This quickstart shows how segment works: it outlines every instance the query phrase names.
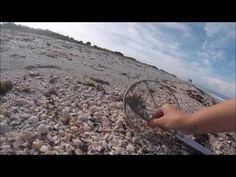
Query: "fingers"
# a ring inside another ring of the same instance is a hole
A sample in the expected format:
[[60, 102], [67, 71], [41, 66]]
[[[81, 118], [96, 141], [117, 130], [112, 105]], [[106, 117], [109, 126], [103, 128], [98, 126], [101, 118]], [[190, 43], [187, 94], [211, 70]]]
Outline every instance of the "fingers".
[[165, 129], [165, 128], [163, 124], [163, 118], [158, 118], [160, 119], [151, 119], [148, 121], [148, 125], [152, 127], [153, 128], [158, 127], [164, 129]]
[[164, 112], [161, 110], [158, 111], [153, 114], [151, 119], [154, 119], [159, 118], [163, 116], [164, 116]]
[[171, 105], [169, 104], [165, 104], [159, 109], [161, 110], [159, 110], [152, 115], [152, 119], [159, 118], [163, 116], [164, 116], [164, 115], [171, 107]]

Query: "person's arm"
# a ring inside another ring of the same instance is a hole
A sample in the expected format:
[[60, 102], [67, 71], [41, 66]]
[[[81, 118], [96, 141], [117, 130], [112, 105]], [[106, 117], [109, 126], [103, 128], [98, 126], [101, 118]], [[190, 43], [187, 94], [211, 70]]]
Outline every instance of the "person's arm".
[[187, 134], [193, 134], [214, 133], [225, 132], [236, 131], [236, 98], [227, 101], [213, 106], [205, 108], [199, 111], [192, 113], [187, 113], [180, 110], [169, 104], [165, 104], [158, 112], [154, 114], [153, 118], [148, 122], [150, 126], [155, 127], [159, 127], [166, 130], [175, 129], [180, 130]]

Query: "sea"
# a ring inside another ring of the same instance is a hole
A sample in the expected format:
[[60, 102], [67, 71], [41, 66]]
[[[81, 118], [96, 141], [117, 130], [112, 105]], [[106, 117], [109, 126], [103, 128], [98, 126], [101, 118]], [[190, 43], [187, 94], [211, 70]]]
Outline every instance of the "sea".
[[198, 85], [194, 85], [205, 92], [216, 99], [221, 102], [223, 102], [230, 99], [230, 98], [226, 96], [212, 90], [202, 87]]

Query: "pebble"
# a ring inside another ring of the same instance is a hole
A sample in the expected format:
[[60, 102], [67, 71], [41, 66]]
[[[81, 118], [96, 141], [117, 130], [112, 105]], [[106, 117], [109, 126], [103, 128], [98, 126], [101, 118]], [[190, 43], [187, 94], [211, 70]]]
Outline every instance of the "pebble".
[[33, 124], [38, 122], [39, 120], [40, 119], [36, 116], [31, 116], [28, 121], [29, 123]]
[[227, 143], [230, 145], [232, 142], [228, 140]]
[[76, 132], [80, 129], [76, 126], [72, 126], [70, 129], [75, 132]]
[[38, 150], [42, 147], [43, 143], [41, 140], [35, 140], [32, 144], [32, 148], [36, 150]]
[[39, 150], [39, 151], [44, 152], [46, 152], [50, 149], [45, 145], [41, 146], [41, 148]]
[[3, 134], [4, 134], [10, 131], [10, 130], [9, 126], [5, 123], [0, 123], [0, 133]]
[[83, 153], [83, 151], [79, 148], [78, 148], [73, 152], [77, 155], [82, 155]]
[[91, 129], [91, 128], [88, 124], [84, 124], [84, 130], [86, 131], [90, 131]]
[[123, 120], [122, 119], [118, 119], [116, 122], [116, 126], [121, 127], [123, 124]]
[[79, 122], [85, 122], [87, 120], [86, 117], [82, 116], [78, 116], [77, 118]]
[[102, 146], [106, 151], [108, 149], [108, 145], [106, 141], [104, 139], [102, 142]]
[[101, 146], [99, 146], [95, 148], [96, 151], [101, 152], [104, 148]]
[[47, 128], [44, 124], [40, 124], [37, 128], [37, 132], [40, 134], [47, 134], [48, 133], [48, 129]]
[[26, 140], [31, 140], [32, 139], [34, 135], [33, 132], [29, 132], [31, 131], [27, 132], [24, 132], [20, 137], [21, 139]]
[[20, 98], [19, 99], [15, 99], [14, 103], [15, 103], [16, 106], [22, 107], [28, 104], [28, 101], [24, 99]]
[[57, 124], [53, 126], [57, 131], [60, 127], [60, 126], [61, 125]]
[[84, 103], [86, 104], [84, 104], [81, 106], [85, 109], [88, 109], [88, 104]]
[[132, 136], [131, 132], [127, 132], [126, 135], [128, 138], [131, 138]]
[[128, 144], [126, 148], [127, 151], [134, 151], [135, 147], [131, 144]]
[[66, 118], [70, 117], [70, 115], [69, 111], [70, 111], [69, 107], [67, 107], [63, 109], [62, 112], [62, 117]]
[[1, 122], [5, 119], [4, 115], [0, 115], [0, 122]]
[[77, 147], [82, 147], [84, 143], [79, 139], [77, 139], [74, 141], [74, 145]]
[[24, 113], [19, 116], [24, 120], [24, 119], [28, 119], [30, 116], [30, 114]]
[[61, 136], [65, 136], [65, 134], [63, 130], [59, 130], [58, 132]]
[[113, 147], [112, 147], [117, 153], [121, 153], [122, 152], [122, 148], [117, 146]]
[[55, 139], [49, 134], [47, 134], [47, 138], [50, 142], [54, 143], [55, 141]]

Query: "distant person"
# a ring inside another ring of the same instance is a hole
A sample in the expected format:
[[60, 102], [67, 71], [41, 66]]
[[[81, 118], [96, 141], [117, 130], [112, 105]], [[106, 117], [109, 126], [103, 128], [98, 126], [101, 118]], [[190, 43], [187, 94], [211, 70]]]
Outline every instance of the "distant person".
[[187, 113], [178, 109], [173, 106], [168, 104], [163, 105], [159, 111], [154, 114], [152, 118], [148, 123], [151, 127], [157, 127], [161, 128], [165, 130], [179, 130], [187, 134], [194, 134], [215, 133], [236, 131], [236, 97], [229, 100], [213, 106], [205, 108], [199, 111], [192, 113]]
[[191, 84], [192, 84], [192, 79], [188, 79], [188, 83]]

